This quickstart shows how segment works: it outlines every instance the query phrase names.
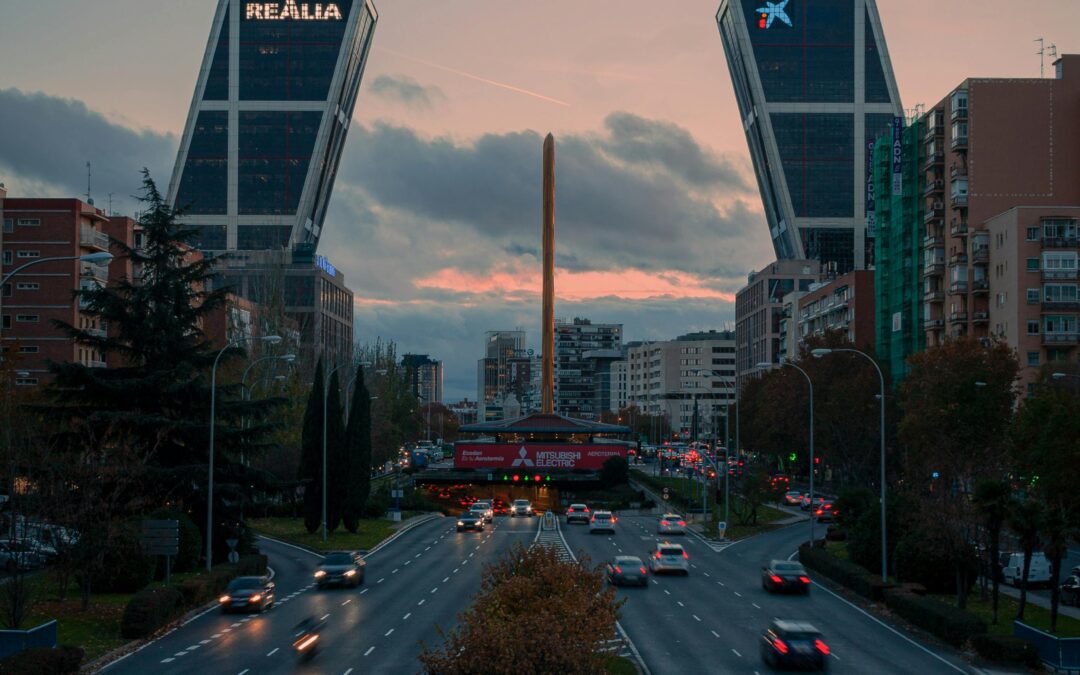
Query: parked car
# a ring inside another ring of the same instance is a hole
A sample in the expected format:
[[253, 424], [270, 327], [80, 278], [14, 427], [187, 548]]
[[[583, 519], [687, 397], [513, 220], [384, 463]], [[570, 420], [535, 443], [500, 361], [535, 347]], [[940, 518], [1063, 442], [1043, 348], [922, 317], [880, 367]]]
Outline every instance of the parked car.
[[314, 577], [320, 589], [333, 585], [338, 585], [355, 587], [363, 583], [366, 569], [366, 562], [358, 552], [352, 551], [341, 551], [327, 553], [314, 572]]
[[801, 563], [782, 560], [773, 560], [767, 565], [761, 568], [761, 578], [762, 588], [771, 593], [776, 592], [786, 592], [809, 593], [810, 585], [810, 580], [805, 569]]
[[229, 582], [225, 592], [218, 600], [223, 614], [235, 611], [252, 611], [261, 612], [272, 607], [274, 602], [275, 585], [267, 576], [244, 576], [235, 578]]
[[672, 513], [668, 513], [660, 517], [657, 529], [657, 534], [686, 534], [686, 523], [684, 518], [680, 515]]
[[587, 505], [579, 503], [569, 505], [566, 514], [566, 520], [567, 524], [578, 521], [588, 524], [591, 518], [590, 511]]
[[685, 576], [689, 574], [689, 557], [683, 546], [665, 541], [657, 544], [650, 557], [650, 564], [654, 573], [669, 572], [679, 573]]
[[[999, 562], [999, 570], [1001, 582], [1015, 586], [1019, 586], [1023, 575], [1024, 555], [1021, 551], [1011, 553], [1002, 553]], [[1049, 584], [1051, 576], [1051, 565], [1043, 552], [1034, 552], [1031, 558], [1027, 579], [1028, 587]]]
[[613, 562], [606, 565], [607, 582], [612, 585], [639, 585], [648, 588], [648, 572], [641, 559], [634, 556], [616, 556]]
[[589, 534], [606, 531], [615, 534], [615, 526], [617, 519], [610, 511], [596, 511], [591, 518], [589, 522]]
[[774, 619], [763, 633], [760, 648], [762, 660], [771, 668], [808, 667], [818, 670], [825, 670], [830, 650], [819, 631], [812, 625], [806, 622]]
[[5, 571], [12, 573], [18, 570], [36, 569], [42, 567], [45, 561], [43, 556], [30, 544], [24, 540], [17, 540], [5, 539], [0, 541], [0, 565]]
[[1060, 602], [1065, 605], [1080, 606], [1080, 575], [1072, 574], [1059, 586], [1060, 598]]

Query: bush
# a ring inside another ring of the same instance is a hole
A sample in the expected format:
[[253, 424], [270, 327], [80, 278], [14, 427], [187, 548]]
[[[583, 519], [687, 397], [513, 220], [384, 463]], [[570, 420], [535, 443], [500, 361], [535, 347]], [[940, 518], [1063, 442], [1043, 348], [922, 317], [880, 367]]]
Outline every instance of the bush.
[[928, 596], [921, 596], [899, 589], [887, 589], [884, 594], [887, 606], [904, 619], [955, 646], [959, 647], [976, 635], [985, 634], [987, 630], [985, 622], [968, 612]]
[[[894, 557], [895, 573], [901, 581], [919, 583], [931, 594], [954, 594], [958, 591], [954, 559], [948, 555], [949, 547], [934, 536], [934, 526], [929, 526], [919, 533], [910, 533], [902, 538], [897, 544]], [[967, 579], [970, 587], [978, 575], [978, 560], [972, 548], [969, 556], [963, 562], [968, 568]]]
[[181, 595], [185, 607], [192, 607], [200, 605], [211, 597], [210, 590], [207, 583], [202, 579], [195, 578], [182, 581], [174, 586]]
[[978, 634], [971, 637], [972, 645], [978, 654], [986, 659], [997, 663], [1022, 665], [1032, 669], [1039, 669], [1041, 665], [1041, 660], [1038, 652], [1034, 645], [1018, 637], [987, 634]]
[[84, 657], [83, 649], [71, 646], [60, 646], [56, 648], [30, 648], [0, 660], [0, 672], [4, 675], [47, 675], [77, 673]]
[[384, 517], [392, 502], [390, 496], [388, 483], [383, 483], [377, 490], [373, 490], [363, 508], [362, 515], [366, 518], [380, 518]]
[[807, 567], [823, 574], [834, 581], [871, 600], [878, 601], [884, 597], [883, 592], [888, 586], [881, 581], [880, 577], [853, 563], [837, 558], [823, 549], [816, 547], [812, 549], [803, 544], [799, 550], [799, 560]]
[[121, 621], [121, 635], [125, 638], [132, 639], [147, 638], [166, 625], [180, 614], [183, 608], [183, 597], [179, 591], [170, 587], [155, 587], [142, 589], [130, 600], [124, 611]]
[[[203, 549], [203, 541], [201, 530], [187, 514], [181, 511], [166, 509], [161, 509], [149, 514], [148, 519], [173, 519], [179, 522], [179, 539], [178, 554], [174, 556], [171, 565], [172, 572], [179, 573], [187, 572], [196, 569]], [[157, 578], [164, 578], [164, 560], [160, 561]], [[155, 556], [155, 560], [160, 559], [160, 556]]]
[[870, 512], [879, 498], [867, 487], [853, 487], [844, 489], [839, 493], [835, 508], [840, 514], [837, 519], [840, 525], [846, 527], [853, 526], [863, 514]]

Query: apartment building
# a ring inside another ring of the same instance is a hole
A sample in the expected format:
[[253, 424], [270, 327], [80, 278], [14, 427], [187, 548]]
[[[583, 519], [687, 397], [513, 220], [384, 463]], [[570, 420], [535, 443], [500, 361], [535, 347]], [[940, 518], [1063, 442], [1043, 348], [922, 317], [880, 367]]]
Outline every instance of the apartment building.
[[[798, 299], [797, 325], [800, 345], [810, 336], [822, 336], [828, 331], [839, 331], [859, 350], [873, 350], [875, 345], [875, 295], [874, 272], [870, 270], [856, 270], [828, 281], [812, 285], [807, 293]], [[790, 354], [793, 359], [798, 354]]]
[[815, 260], [777, 260], [761, 270], [749, 274], [747, 284], [736, 293], [736, 369], [738, 380], [755, 375], [759, 370], [757, 363], [778, 363], [781, 351], [781, 322], [783, 318], [785, 296], [795, 291], [808, 292], [811, 285], [821, 279], [822, 264]]
[[571, 321], [557, 319], [554, 326], [555, 338], [554, 408], [556, 413], [587, 420], [599, 421], [601, 414], [610, 406], [610, 363], [622, 359], [622, 324], [595, 324], [586, 318], [575, 318]]

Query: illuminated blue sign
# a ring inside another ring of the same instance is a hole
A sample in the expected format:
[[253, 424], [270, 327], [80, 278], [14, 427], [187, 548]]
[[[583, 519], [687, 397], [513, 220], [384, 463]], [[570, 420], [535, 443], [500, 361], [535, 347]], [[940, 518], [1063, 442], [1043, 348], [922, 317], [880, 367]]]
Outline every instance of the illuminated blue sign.
[[325, 256], [317, 255], [315, 258], [315, 262], [316, 266], [323, 270], [332, 277], [336, 275], [336, 269]]
[[759, 28], [765, 29], [770, 28], [775, 20], [778, 19], [789, 27], [793, 26], [791, 20], [786, 13], [785, 8], [788, 4], [790, 0], [783, 0], [779, 2], [766, 2], [766, 7], [762, 7], [755, 9], [759, 14]]

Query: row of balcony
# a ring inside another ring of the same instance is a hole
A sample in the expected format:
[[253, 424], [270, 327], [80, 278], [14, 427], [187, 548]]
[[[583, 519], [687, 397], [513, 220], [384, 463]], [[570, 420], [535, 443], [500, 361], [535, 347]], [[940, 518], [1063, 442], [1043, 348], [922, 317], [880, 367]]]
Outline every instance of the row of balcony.
[[1045, 345], [1060, 345], [1064, 344], [1075, 345], [1080, 343], [1080, 333], [1075, 332], [1042, 332], [1042, 343]]
[[922, 193], [924, 197], [936, 193], [943, 192], [944, 188], [944, 181], [939, 178], [938, 179], [928, 180], [926, 185]]
[[959, 136], [953, 137], [950, 141], [950, 147], [954, 149], [966, 149], [968, 142], [968, 138], [965, 134], [964, 136]]
[[1044, 237], [1041, 238], [1041, 244], [1042, 248], [1080, 248], [1080, 239], [1074, 236], [1072, 237]]
[[86, 225], [82, 225], [80, 229], [80, 245], [84, 247], [95, 248], [104, 251], [109, 251], [109, 237], [104, 233], [96, 230]]
[[[966, 280], [957, 280], [950, 283], [948, 289], [948, 294], [966, 294], [970, 289], [973, 294], [978, 295], [985, 295], [988, 291], [989, 287], [988, 280], [984, 278], [973, 281], [970, 285]], [[944, 301], [946, 293], [944, 289], [924, 290], [923, 299], [926, 302], [939, 302]]]

